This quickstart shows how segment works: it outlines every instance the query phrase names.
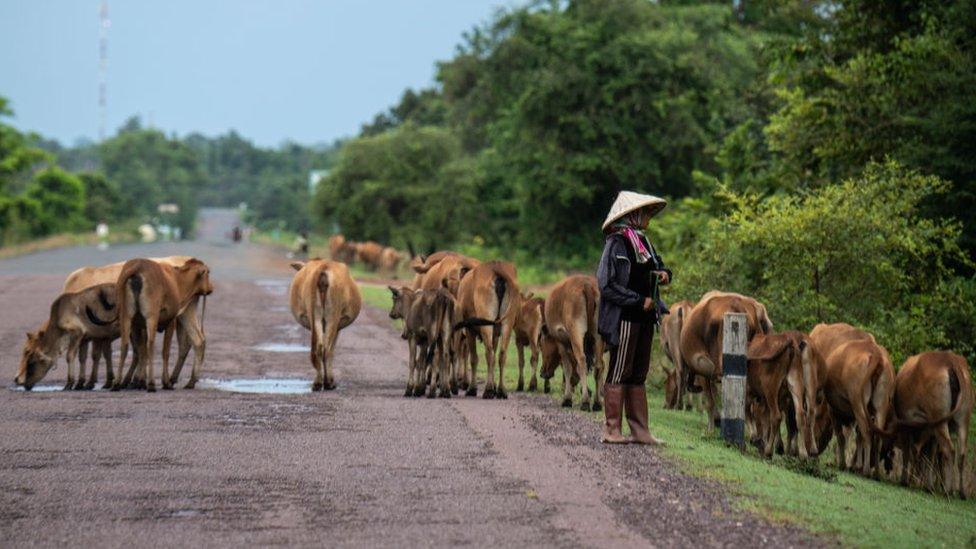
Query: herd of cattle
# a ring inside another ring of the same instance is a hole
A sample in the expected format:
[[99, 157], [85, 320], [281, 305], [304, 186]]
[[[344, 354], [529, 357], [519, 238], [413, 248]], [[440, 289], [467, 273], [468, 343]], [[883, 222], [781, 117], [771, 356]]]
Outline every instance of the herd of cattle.
[[334, 235], [329, 238], [328, 245], [331, 259], [350, 265], [356, 262], [362, 263], [369, 270], [390, 274], [396, 272], [399, 266], [407, 260], [408, 256], [395, 248], [382, 245], [373, 241], [359, 242], [347, 241], [343, 235]]
[[[747, 421], [752, 440], [766, 457], [779, 450], [805, 459], [816, 458], [835, 437], [837, 466], [872, 476], [890, 474], [899, 455], [902, 483], [920, 479], [927, 464], [929, 486], [941, 481], [947, 490], [963, 495], [968, 428], [974, 400], [969, 367], [964, 357], [943, 350], [911, 356], [896, 374], [888, 354], [872, 335], [847, 324], [817, 324], [809, 334], [795, 331], [775, 332], [765, 306], [755, 299], [734, 293], [711, 291], [696, 302], [676, 302], [661, 320], [660, 341], [674, 367], [666, 370], [666, 408], [688, 408], [692, 392], [704, 395], [709, 430], [718, 421], [715, 387], [721, 381], [724, 314], [745, 313], [748, 322]], [[605, 347], [597, 333], [598, 288], [595, 276], [571, 275], [556, 285], [545, 299], [520, 291], [515, 265], [502, 261], [484, 262], [445, 250], [412, 261], [415, 278], [409, 285], [389, 286], [393, 299], [390, 318], [401, 319], [409, 356], [405, 396], [449, 397], [453, 394], [477, 395], [478, 339], [484, 344], [486, 375], [482, 398], [507, 398], [504, 376], [507, 350], [513, 334], [518, 355], [518, 391], [525, 389], [525, 348], [529, 349], [531, 371], [527, 390], [536, 391], [541, 376], [546, 393], [557, 366], [563, 368], [563, 406], [571, 407], [577, 386], [582, 410], [601, 410]], [[206, 263], [190, 256], [171, 256], [80, 268], [69, 276], [46, 321], [37, 331], [28, 333], [16, 382], [29, 390], [42, 379], [63, 353], [69, 362], [66, 389], [92, 389], [97, 384], [99, 359], [105, 362], [106, 388], [135, 387], [155, 391], [154, 344], [157, 332], [163, 333], [161, 385], [165, 390], [174, 388], [191, 347], [196, 355], [187, 389], [197, 384], [206, 347], [203, 326], [207, 295], [213, 292]], [[379, 269], [395, 269], [403, 254], [374, 243], [350, 243], [338, 236], [329, 241], [333, 259], [291, 263], [296, 272], [288, 294], [294, 319], [311, 332], [311, 361], [316, 373], [313, 390], [334, 389], [333, 356], [338, 333], [356, 319], [362, 306], [361, 294], [347, 267], [350, 255]], [[174, 332], [180, 348], [173, 372], [169, 373], [169, 352]], [[121, 338], [121, 358], [113, 371], [111, 343]], [[123, 368], [130, 345], [134, 356], [125, 376]], [[87, 378], [84, 371], [90, 345], [92, 358]], [[781, 426], [785, 419], [787, 440], [781, 441]], [[593, 375], [595, 390], [591, 394], [587, 376]]]

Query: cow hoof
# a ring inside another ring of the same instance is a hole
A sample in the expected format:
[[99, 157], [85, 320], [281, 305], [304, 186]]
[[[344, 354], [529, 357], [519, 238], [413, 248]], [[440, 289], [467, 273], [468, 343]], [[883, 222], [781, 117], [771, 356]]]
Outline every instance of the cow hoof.
[[413, 393], [412, 389], [410, 388], [408, 388], [404, 393], [404, 397], [408, 397], [406, 398], [412, 397]]
[[516, 392], [521, 392], [525, 389], [524, 388], [523, 380], [520, 379], [517, 384], [516, 388]]
[[122, 387], [120, 384], [113, 384], [111, 387], [111, 391], [116, 392], [121, 391]]
[[493, 399], [496, 397], [495, 390], [494, 388], [486, 388], [483, 392], [482, 398], [485, 399]]
[[323, 384], [317, 381], [312, 383], [312, 390], [313, 392], [320, 391], [322, 390]]
[[146, 387], [146, 391], [150, 393], [152, 393], [156, 392], [156, 389], [154, 384], [147, 384]]
[[544, 392], [545, 394], [549, 394], [550, 392], [550, 383], [548, 379], [547, 379], [544, 384]]
[[416, 397], [422, 397], [425, 393], [424, 387], [420, 387], [415, 389], [413, 395]]
[[591, 411], [591, 407], [589, 402], [585, 401], [581, 403], [580, 408], [583, 411], [587, 411], [587, 412]]
[[538, 387], [537, 383], [535, 379], [533, 379], [529, 384], [528, 389], [531, 393], [537, 391]]
[[113, 380], [107, 380], [103, 386], [100, 388], [103, 390], [111, 390], [115, 384]]
[[89, 383], [85, 385], [84, 390], [94, 390], [96, 385], [95, 383]]
[[73, 386], [73, 390], [80, 391], [85, 389], [85, 384], [83, 381], [79, 381]]
[[184, 385], [184, 389], [191, 390], [195, 388], [196, 380], [191, 379]]
[[471, 386], [466, 389], [465, 395], [471, 397], [476, 397], [477, 395], [477, 389], [475, 386]]
[[435, 389], [431, 388], [427, 393], [426, 397], [429, 399], [432, 399], [436, 397], [436, 393]]
[[571, 408], [572, 406], [572, 399], [570, 398], [568, 399], [564, 399], [561, 404], [561, 406], [567, 408]]
[[172, 384], [163, 384], [162, 387], [163, 390], [172, 391], [174, 388]]
[[439, 398], [451, 398], [451, 392], [448, 390], [442, 390], [438, 393]]
[[62, 389], [64, 391], [68, 391], [73, 389], [74, 383], [73, 381], [68, 381]]
[[323, 388], [323, 390], [331, 391], [336, 389], [338, 385], [334, 382], [330, 382], [332, 383], [325, 384]]
[[457, 395], [459, 394], [459, 389], [457, 386], [453, 386], [450, 391], [451, 394], [456, 396]]
[[601, 404], [599, 403], [594, 403], [592, 406], [591, 410], [595, 412], [601, 411], [603, 408]]
[[499, 389], [497, 389], [495, 395], [497, 399], [507, 399], [507, 394], [508, 393], [503, 390]]

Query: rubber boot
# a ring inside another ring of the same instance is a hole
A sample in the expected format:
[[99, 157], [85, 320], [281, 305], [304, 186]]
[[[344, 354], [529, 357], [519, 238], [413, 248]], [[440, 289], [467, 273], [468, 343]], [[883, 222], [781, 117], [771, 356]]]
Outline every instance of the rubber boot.
[[663, 445], [662, 441], [656, 438], [649, 432], [648, 425], [648, 407], [646, 397], [646, 391], [644, 385], [627, 385], [624, 390], [624, 399], [628, 424], [630, 428], [632, 438], [632, 442], [651, 445]]
[[630, 440], [622, 435], [621, 431], [624, 393], [624, 387], [621, 385], [611, 385], [609, 384], [604, 386], [604, 404], [605, 422], [603, 431], [602, 442], [610, 444], [619, 444], [631, 442]]

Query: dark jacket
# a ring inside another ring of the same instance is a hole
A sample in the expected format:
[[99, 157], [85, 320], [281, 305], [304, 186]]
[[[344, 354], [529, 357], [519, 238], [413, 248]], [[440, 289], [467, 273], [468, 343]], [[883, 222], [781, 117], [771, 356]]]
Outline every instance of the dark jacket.
[[[642, 296], [627, 287], [631, 268], [628, 252], [629, 243], [623, 234], [613, 234], [607, 238], [597, 273], [597, 277], [600, 293], [598, 331], [608, 345], [612, 347], [619, 345], [619, 328], [622, 311], [626, 307], [640, 306], [646, 297], [656, 298], [658, 296]], [[671, 272], [665, 265], [663, 260], [651, 245], [651, 262], [653, 270], [667, 272], [670, 280]], [[653, 317], [657, 322], [659, 312], [655, 306]]]

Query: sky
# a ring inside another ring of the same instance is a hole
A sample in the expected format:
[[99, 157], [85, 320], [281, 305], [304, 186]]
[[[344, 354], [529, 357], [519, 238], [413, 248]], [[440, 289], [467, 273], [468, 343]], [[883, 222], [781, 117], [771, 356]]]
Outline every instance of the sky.
[[[363, 123], [395, 103], [404, 89], [432, 85], [436, 61], [451, 58], [465, 31], [489, 20], [498, 8], [517, 4], [511, 0], [108, 0], [107, 131], [109, 136], [132, 115], [168, 133], [217, 135], [232, 129], [262, 146], [276, 146], [287, 140], [308, 144], [324, 143], [356, 134]], [[99, 0], [0, 0], [0, 95], [9, 99], [15, 116], [6, 122], [70, 145], [80, 138], [94, 139], [98, 136]]]

